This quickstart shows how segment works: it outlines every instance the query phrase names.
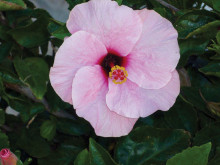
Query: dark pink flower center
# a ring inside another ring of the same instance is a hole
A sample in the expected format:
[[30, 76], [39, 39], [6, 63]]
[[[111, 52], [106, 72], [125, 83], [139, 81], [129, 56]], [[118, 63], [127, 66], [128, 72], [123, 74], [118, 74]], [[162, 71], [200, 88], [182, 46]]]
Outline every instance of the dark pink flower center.
[[121, 57], [117, 55], [109, 53], [102, 59], [101, 58], [101, 62], [100, 63], [103, 69], [106, 73], [108, 75], [111, 70], [112, 67], [116, 65], [121, 66], [122, 66], [123, 62], [123, 57]]

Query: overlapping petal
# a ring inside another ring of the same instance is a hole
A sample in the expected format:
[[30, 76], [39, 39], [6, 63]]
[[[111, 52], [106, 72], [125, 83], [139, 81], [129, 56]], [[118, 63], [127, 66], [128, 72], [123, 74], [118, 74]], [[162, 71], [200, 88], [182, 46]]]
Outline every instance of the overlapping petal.
[[177, 40], [178, 34], [172, 24], [167, 20], [159, 15], [159, 14], [152, 10], [143, 9], [143, 10], [137, 12], [142, 19], [143, 23], [143, 30], [140, 38], [131, 52], [127, 57], [127, 66], [126, 68], [128, 72], [128, 76], [130, 80], [136, 83], [141, 87], [148, 89], [158, 89], [166, 85], [170, 81], [171, 77], [171, 73], [175, 68], [178, 62], [180, 56], [179, 53], [179, 48]]
[[85, 3], [75, 6], [71, 12], [69, 18], [67, 22], [67, 28], [72, 34], [80, 30], [86, 31], [90, 33], [94, 34], [104, 43], [110, 53], [111, 52], [116, 53], [122, 56], [126, 56], [132, 49], [139, 38], [142, 30], [142, 22], [140, 18], [137, 13], [130, 8], [126, 6], [118, 6], [117, 2], [109, 0], [92, 0], [87, 3]]
[[110, 80], [109, 83], [109, 92], [107, 93], [106, 100], [108, 107], [113, 111], [120, 115], [127, 117], [136, 118], [141, 117], [145, 117], [150, 115], [156, 111], [159, 110], [167, 111], [171, 107], [172, 107], [180, 91], [180, 86], [179, 77], [177, 71], [173, 71], [172, 73], [172, 77], [170, 81], [167, 85], [160, 89], [147, 89], [141, 88], [130, 80], [127, 80], [127, 82], [119, 85], [115, 84]]
[[78, 116], [82, 117], [89, 121], [94, 128], [97, 135], [105, 137], [117, 137], [121, 136], [126, 135], [130, 132], [134, 125], [137, 119], [129, 118], [121, 116], [114, 112], [109, 110], [108, 106], [107, 108], [105, 97], [108, 90], [108, 83], [106, 77], [102, 75], [104, 74], [101, 66], [95, 65], [97, 66], [88, 66], [82, 68], [77, 72], [73, 81], [72, 90], [72, 95], [74, 107]]
[[50, 71], [50, 78], [51, 84], [56, 92], [63, 100], [67, 102], [72, 103], [72, 85], [73, 79], [78, 69], [84, 66], [88, 66], [97, 64], [100, 58], [103, 58], [107, 53], [107, 51], [104, 45], [93, 35], [83, 31], [80, 31], [67, 38], [61, 46], [56, 54], [54, 64]]

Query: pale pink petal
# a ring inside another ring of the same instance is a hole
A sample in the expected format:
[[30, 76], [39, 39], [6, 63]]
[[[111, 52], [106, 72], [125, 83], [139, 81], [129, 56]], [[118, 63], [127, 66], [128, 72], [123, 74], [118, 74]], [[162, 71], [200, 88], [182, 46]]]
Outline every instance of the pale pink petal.
[[93, 35], [86, 32], [80, 31], [67, 38], [61, 46], [56, 54], [54, 64], [50, 71], [50, 78], [51, 84], [56, 92], [63, 100], [67, 102], [72, 103], [72, 85], [73, 79], [77, 70], [82, 67], [85, 66], [94, 65], [98, 63], [100, 59], [104, 57], [107, 53], [107, 51], [104, 45]]
[[108, 107], [113, 111], [120, 115], [127, 117], [136, 118], [141, 117], [145, 117], [150, 115], [156, 111], [159, 110], [167, 111], [168, 110], [172, 107], [180, 91], [180, 84], [179, 77], [177, 71], [173, 71], [171, 80], [170, 81], [166, 86], [160, 89], [145, 89], [140, 87], [131, 81], [129, 80], [122, 84], [114, 84], [110, 79], [109, 82], [109, 91], [107, 94], [106, 98]]
[[158, 89], [166, 85], [171, 78], [171, 73], [177, 65], [179, 58], [180, 58], [178, 42], [177, 41], [178, 33], [170, 22], [164, 18], [159, 15], [159, 14], [152, 10], [144, 9], [138, 12], [143, 21], [143, 29], [142, 34], [140, 38], [131, 52], [127, 57], [127, 66], [128, 76], [130, 80], [136, 83], [141, 87], [148, 89]]
[[105, 44], [109, 52], [115, 53], [122, 56], [126, 56], [131, 50], [139, 38], [142, 30], [142, 22], [140, 18], [137, 13], [130, 8], [126, 6], [118, 6], [117, 2], [109, 0], [92, 0], [87, 3], [80, 4], [74, 7], [71, 12], [69, 18], [67, 22], [67, 26], [68, 30], [72, 33], [82, 30], [92, 33], [99, 37], [101, 41]]
[[130, 132], [134, 125], [137, 119], [127, 118], [119, 115], [114, 112], [110, 111], [106, 104], [106, 94], [108, 90], [108, 83], [107, 79], [104, 74], [101, 66], [95, 65], [97, 66], [89, 66], [81, 68], [76, 74], [73, 81], [72, 90], [72, 94], [73, 104], [76, 111], [77, 115], [89, 121], [95, 130], [96, 134], [100, 136], [107, 137], [117, 137], [121, 136], [126, 135]]

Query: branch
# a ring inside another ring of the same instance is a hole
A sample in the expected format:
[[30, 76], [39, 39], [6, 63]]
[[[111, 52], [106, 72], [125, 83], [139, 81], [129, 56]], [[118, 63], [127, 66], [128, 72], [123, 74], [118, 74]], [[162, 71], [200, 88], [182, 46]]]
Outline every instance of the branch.
[[30, 88], [26, 87], [23, 87], [15, 84], [5, 83], [6, 88], [8, 88], [14, 90], [19, 93], [24, 95], [30, 99], [35, 102], [42, 103], [47, 111], [54, 115], [55, 116], [59, 117], [64, 118], [74, 119], [74, 116], [70, 114], [63, 110], [60, 110], [56, 112], [51, 112], [49, 105], [46, 99], [45, 98], [41, 100], [37, 99], [32, 92]]
[[181, 10], [168, 3], [162, 0], [154, 0], [166, 7], [174, 11], [175, 12], [177, 12]]

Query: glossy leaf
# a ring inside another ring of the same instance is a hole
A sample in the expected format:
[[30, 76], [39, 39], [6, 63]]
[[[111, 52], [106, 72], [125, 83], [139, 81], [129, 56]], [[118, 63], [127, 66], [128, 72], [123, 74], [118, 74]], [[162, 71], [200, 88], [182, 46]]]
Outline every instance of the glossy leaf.
[[74, 136], [87, 135], [88, 135], [91, 130], [91, 128], [89, 124], [83, 120], [65, 119], [59, 119], [57, 122], [57, 130], [62, 133]]
[[48, 26], [48, 29], [52, 36], [53, 36], [59, 39], [64, 40], [64, 38], [69, 36], [71, 35], [69, 31], [67, 29], [66, 24], [64, 24], [58, 21], [52, 20], [51, 20]]
[[17, 146], [22, 149], [26, 152], [31, 156], [36, 158], [40, 158], [45, 157], [49, 155], [51, 150], [50, 151], [50, 146], [46, 142], [39, 134], [37, 130], [34, 130], [32, 129], [28, 131], [29, 130], [24, 129], [21, 134], [22, 135], [18, 137]]
[[193, 140], [194, 141], [194, 145], [200, 145], [204, 144], [208, 142], [212, 142], [212, 145], [215, 146], [220, 145], [220, 122], [216, 122], [214, 123], [213, 123], [202, 129], [198, 132]]
[[192, 55], [201, 55], [205, 53], [205, 49], [206, 49], [209, 43], [210, 42], [206, 40], [196, 39], [181, 39], [183, 40], [179, 40], [180, 52], [181, 57], [179, 62], [178, 67], [182, 67], [186, 65], [189, 57]]
[[112, 159], [110, 155], [102, 146], [97, 143], [92, 139], [90, 138], [89, 148], [91, 163], [91, 165], [117, 165], [117, 163]]
[[173, 157], [167, 161], [166, 165], [207, 165], [208, 161], [209, 151], [210, 153], [211, 147], [211, 143], [208, 143], [201, 146], [195, 146], [191, 148], [189, 148], [178, 154], [177, 154]]
[[218, 165], [220, 161], [220, 147], [217, 147], [215, 156], [209, 161], [208, 165]]
[[220, 77], [220, 63], [211, 63], [209, 64], [204, 67], [199, 69], [199, 71], [207, 75], [213, 76]]
[[45, 109], [43, 105], [39, 103], [35, 103], [29, 102], [31, 101], [24, 98], [10, 98], [9, 101], [9, 105], [20, 114], [22, 121], [26, 123], [27, 122], [33, 117], [37, 114], [43, 112]]
[[128, 136], [121, 139], [116, 148], [115, 155], [117, 160], [119, 164], [128, 165], [132, 165], [137, 164], [141, 165], [148, 164], [163, 164], [170, 158], [181, 151], [189, 146], [189, 140], [190, 136], [188, 132], [180, 130], [176, 130], [156, 128], [150, 127], [144, 126], [146, 127], [141, 127], [137, 128], [131, 132]]
[[74, 163], [75, 158], [76, 158], [78, 153], [79, 153], [85, 148], [85, 144], [82, 143], [82, 139], [76, 139], [72, 138], [67, 141], [61, 141], [63, 142], [59, 145], [58, 146], [55, 151], [50, 152], [48, 156], [44, 158], [38, 159], [38, 164], [41, 165], [69, 165]]
[[124, 0], [117, 0], [115, 1], [119, 4], [117, 5], [121, 5], [123, 1]]
[[207, 24], [206, 24], [203, 26], [195, 30], [189, 34], [188, 35], [186, 38], [193, 37], [193, 36], [197, 36], [202, 38], [203, 37], [210, 39], [215, 38], [216, 35], [218, 31], [218, 29], [220, 26], [220, 21], [218, 20], [216, 21], [211, 22]]
[[212, 0], [213, 8], [219, 12], [220, 12], [220, 1], [218, 0]]
[[84, 150], [80, 152], [74, 162], [74, 165], [90, 165], [90, 160], [89, 153], [87, 149], [84, 149]]
[[48, 121], [43, 121], [45, 122], [41, 125], [40, 130], [40, 132], [41, 136], [49, 141], [53, 139], [56, 133], [56, 122], [52, 120], [46, 120]]
[[7, 33], [9, 34], [21, 45], [25, 47], [30, 48], [36, 47], [45, 44], [49, 39], [49, 34], [47, 30], [48, 20], [48, 18], [42, 17], [36, 21], [26, 26], [17, 28], [10, 31]]
[[68, 9], [70, 10], [78, 4], [80, 4], [85, 2], [88, 0], [66, 0], [69, 5], [69, 8]]
[[177, 21], [176, 22], [176, 26], [177, 30], [179, 33], [179, 38], [183, 39], [187, 36], [192, 32], [197, 29], [210, 22], [215, 21], [215, 17], [217, 17], [212, 13], [207, 11], [203, 11], [195, 10], [196, 11], [191, 11], [179, 17]]
[[190, 132], [191, 134], [195, 134], [195, 133], [197, 130], [197, 120], [198, 120], [196, 111], [193, 109], [192, 105], [191, 105], [183, 100], [183, 99], [179, 97], [173, 107], [168, 111], [164, 113], [165, 117], [165, 121], [166, 120], [169, 127], [169, 128], [182, 129], [183, 129]]
[[35, 96], [39, 99], [43, 99], [42, 98], [46, 92], [47, 84], [48, 79], [49, 81], [49, 69], [47, 63], [41, 58], [35, 57], [31, 57], [23, 60], [16, 58], [14, 61], [14, 65], [17, 72], [21, 80], [30, 87]]

